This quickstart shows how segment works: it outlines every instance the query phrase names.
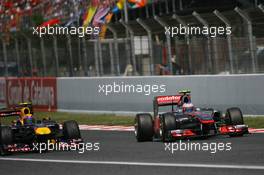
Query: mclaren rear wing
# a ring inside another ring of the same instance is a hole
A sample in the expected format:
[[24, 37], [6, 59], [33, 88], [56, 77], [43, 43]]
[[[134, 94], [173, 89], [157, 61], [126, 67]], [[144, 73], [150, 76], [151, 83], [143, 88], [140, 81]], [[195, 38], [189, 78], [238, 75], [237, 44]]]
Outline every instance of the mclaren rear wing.
[[154, 116], [156, 116], [158, 113], [158, 108], [161, 106], [167, 106], [174, 105], [181, 106], [185, 103], [187, 103], [191, 102], [191, 98], [189, 94], [183, 93], [181, 93], [176, 95], [160, 96], [156, 96], [153, 101]]
[[158, 96], [154, 98], [154, 104], [155, 102], [157, 106], [161, 106], [174, 105], [178, 105], [180, 103], [182, 96], [180, 95], [172, 95], [168, 96]]
[[160, 96], [156, 96], [154, 99], [154, 103], [156, 106], [160, 106], [175, 105], [181, 106], [183, 103], [187, 103], [191, 102], [191, 97], [190, 95], [191, 91], [187, 89], [182, 90], [178, 91], [178, 94], [174, 95]]

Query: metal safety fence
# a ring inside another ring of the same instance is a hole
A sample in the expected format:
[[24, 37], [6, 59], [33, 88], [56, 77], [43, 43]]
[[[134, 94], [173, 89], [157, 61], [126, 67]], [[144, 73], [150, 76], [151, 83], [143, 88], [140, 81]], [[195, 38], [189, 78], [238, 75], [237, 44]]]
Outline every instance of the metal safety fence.
[[[254, 9], [250, 11], [244, 11], [238, 8], [231, 12], [222, 13], [216, 10], [209, 16], [195, 12], [190, 16], [186, 17], [177, 16], [176, 14], [170, 17], [161, 18], [156, 16], [154, 19], [139, 19], [126, 23], [121, 20], [111, 25], [108, 25], [108, 30], [104, 39], [99, 39], [88, 37], [80, 37], [76, 35], [46, 35], [42, 37], [32, 35], [32, 32], [19, 32], [5, 36], [1, 36], [0, 45], [0, 76], [38, 76], [42, 77], [53, 76], [63, 77], [72, 76], [113, 76], [146, 75], [183, 75], [206, 74], [241, 74], [264, 73], [264, 48], [263, 21], [264, 13], [263, 6], [260, 5], [258, 9]], [[165, 26], [178, 26], [192, 23], [195, 19], [195, 25], [207, 26], [218, 25], [231, 27], [234, 34], [221, 36], [211, 37], [204, 35], [182, 35], [168, 36], [165, 31]], [[232, 20], [227, 19], [232, 17]], [[217, 24], [214, 22], [218, 20]]]

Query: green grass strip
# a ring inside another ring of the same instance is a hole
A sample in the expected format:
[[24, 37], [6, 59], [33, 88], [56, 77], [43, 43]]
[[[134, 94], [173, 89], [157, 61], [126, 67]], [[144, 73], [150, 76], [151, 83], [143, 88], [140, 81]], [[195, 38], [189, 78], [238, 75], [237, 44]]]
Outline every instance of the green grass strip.
[[[129, 116], [125, 116], [102, 114], [79, 114], [75, 113], [55, 112], [37, 112], [33, 115], [37, 120], [41, 120], [43, 118], [49, 117], [53, 120], [57, 121], [59, 123], [63, 123], [64, 121], [71, 120], [76, 120], [79, 124], [96, 125], [107, 125], [112, 126], [119, 125], [128, 126], [132, 126], [134, 122], [134, 117]], [[254, 128], [264, 128], [264, 116], [262, 117], [244, 117], [245, 124], [249, 125], [249, 127]], [[6, 124], [9, 125], [12, 121], [16, 119], [15, 117], [12, 117], [8, 118], [2, 119], [2, 124]]]

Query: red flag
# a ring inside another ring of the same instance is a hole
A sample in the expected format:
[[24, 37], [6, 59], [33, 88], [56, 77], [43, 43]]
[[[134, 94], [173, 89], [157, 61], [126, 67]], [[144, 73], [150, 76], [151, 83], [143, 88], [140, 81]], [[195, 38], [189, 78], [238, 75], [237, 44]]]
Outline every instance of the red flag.
[[60, 20], [57, 18], [53, 19], [52, 19], [41, 24], [39, 27], [43, 27], [52, 26], [60, 23]]

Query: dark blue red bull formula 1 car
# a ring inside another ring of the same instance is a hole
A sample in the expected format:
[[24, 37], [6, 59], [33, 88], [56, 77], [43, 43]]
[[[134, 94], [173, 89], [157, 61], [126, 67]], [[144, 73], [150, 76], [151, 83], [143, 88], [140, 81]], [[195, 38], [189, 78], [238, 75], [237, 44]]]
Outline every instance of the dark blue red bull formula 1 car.
[[[45, 151], [48, 143], [56, 144], [60, 147], [67, 147], [78, 144], [83, 142], [79, 128], [78, 123], [72, 120], [64, 122], [61, 129], [60, 124], [48, 118], [44, 118], [36, 121], [33, 115], [33, 108], [31, 103], [22, 103], [12, 108], [4, 109], [0, 109], [0, 151], [0, 155], [8, 155], [14, 152], [28, 152], [35, 151], [39, 152], [39, 148], [37, 146], [41, 145], [45, 145]], [[1, 119], [6, 118], [13, 116], [18, 118], [12, 122], [11, 125], [4, 125], [1, 123]]]
[[[183, 139], [195, 137], [201, 137], [205, 138], [210, 136], [219, 135], [228, 135], [232, 137], [237, 136], [242, 136], [248, 133], [248, 127], [244, 124], [242, 112], [239, 108], [235, 107], [227, 109], [224, 116], [220, 111], [209, 108], [196, 108], [191, 104], [191, 100], [190, 91], [185, 90], [181, 91], [177, 95], [165, 96], [158, 96], [154, 98], [153, 103], [154, 112], [154, 116], [148, 113], [141, 113], [136, 115], [135, 120], [135, 134], [137, 141], [141, 142], [144, 141], [161, 140], [165, 142], [167, 141], [171, 141], [175, 139]], [[163, 106], [168, 112], [162, 112], [160, 111]]]

